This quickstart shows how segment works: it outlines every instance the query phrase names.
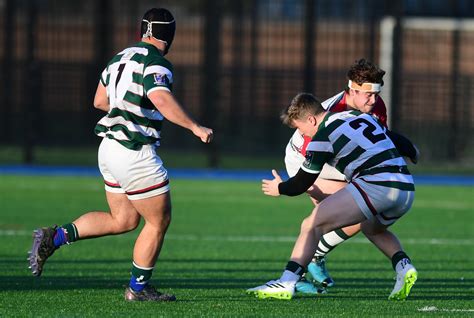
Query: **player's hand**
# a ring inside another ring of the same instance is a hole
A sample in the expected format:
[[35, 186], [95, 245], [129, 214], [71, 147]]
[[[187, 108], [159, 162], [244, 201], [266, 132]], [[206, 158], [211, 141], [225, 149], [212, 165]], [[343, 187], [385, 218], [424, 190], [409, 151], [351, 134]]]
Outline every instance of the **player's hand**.
[[209, 128], [204, 127], [199, 125], [196, 125], [192, 130], [193, 134], [200, 138], [202, 142], [206, 143], [210, 143], [212, 141], [213, 137], [213, 130]]
[[274, 175], [274, 180], [269, 180], [263, 179], [262, 182], [262, 190], [265, 195], [274, 196], [278, 196], [280, 195], [279, 191], [278, 186], [282, 181], [282, 180], [278, 173], [273, 168], [272, 173], [273, 177]]

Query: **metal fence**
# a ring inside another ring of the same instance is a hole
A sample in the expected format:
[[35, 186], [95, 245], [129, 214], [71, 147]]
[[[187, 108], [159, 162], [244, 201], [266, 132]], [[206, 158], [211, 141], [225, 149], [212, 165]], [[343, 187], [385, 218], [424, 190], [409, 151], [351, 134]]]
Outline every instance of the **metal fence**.
[[[473, 145], [474, 111], [472, 98], [474, 69], [472, 58], [474, 29], [469, 26], [474, 9], [470, 1], [428, 2], [424, 1], [328, 0], [190, 0], [186, 1], [108, 0], [0, 0], [1, 131], [0, 147], [17, 146], [23, 150], [25, 162], [34, 162], [36, 147], [97, 145], [98, 139], [93, 133], [93, 127], [102, 114], [91, 107], [99, 75], [109, 58], [122, 48], [139, 40], [139, 22], [143, 13], [150, 7], [161, 6], [171, 10], [177, 21], [177, 33], [168, 57], [175, 66], [174, 93], [187, 110], [203, 123], [216, 130], [216, 142], [209, 149], [209, 166], [218, 166], [221, 154], [251, 153], [256, 156], [281, 153], [291, 133], [278, 119], [280, 110], [300, 91], [309, 91], [323, 99], [342, 91], [346, 84], [347, 67], [362, 56], [388, 68], [389, 83], [384, 96], [389, 107], [392, 128], [406, 134], [420, 146], [426, 160], [439, 161], [470, 162], [474, 157]], [[165, 147], [191, 153], [205, 148], [184, 130], [171, 125], [164, 125], [163, 142]], [[429, 17], [444, 16], [444, 20], [412, 19], [412, 15], [422, 16], [424, 11]], [[392, 17], [393, 25], [387, 34], [382, 27], [385, 17]], [[387, 43], [391, 49], [388, 53], [384, 49]]]

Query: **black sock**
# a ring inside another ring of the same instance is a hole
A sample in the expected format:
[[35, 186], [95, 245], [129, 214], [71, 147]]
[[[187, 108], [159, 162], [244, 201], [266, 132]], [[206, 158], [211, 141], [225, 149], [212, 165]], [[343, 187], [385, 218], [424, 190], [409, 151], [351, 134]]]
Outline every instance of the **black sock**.
[[394, 270], [396, 269], [396, 265], [397, 265], [399, 261], [406, 258], [407, 259], [411, 262], [410, 258], [407, 255], [404, 251], [398, 251], [393, 255], [391, 259], [392, 263], [392, 266]]
[[297, 263], [293, 261], [289, 261], [286, 266], [285, 270], [287, 270], [292, 272], [297, 275], [301, 275], [300, 276], [304, 273], [304, 267]]

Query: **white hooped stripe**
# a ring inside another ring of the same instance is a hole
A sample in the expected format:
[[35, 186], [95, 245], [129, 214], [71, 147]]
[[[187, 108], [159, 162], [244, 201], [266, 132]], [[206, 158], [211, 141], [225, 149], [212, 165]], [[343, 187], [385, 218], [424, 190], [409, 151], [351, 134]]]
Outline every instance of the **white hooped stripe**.
[[[159, 131], [152, 127], [148, 127], [135, 124], [127, 120], [120, 116], [111, 118], [107, 117], [103, 117], [98, 123], [107, 127], [111, 127], [115, 125], [122, 125], [126, 127], [130, 132], [140, 133], [147, 136], [159, 139], [160, 137], [160, 131]], [[105, 133], [114, 135], [115, 133], [122, 134], [121, 130], [115, 131], [111, 130]], [[124, 140], [128, 140], [127, 136], [124, 138], [120, 138]]]
[[148, 50], [147, 48], [139, 47], [129, 47], [116, 54], [119, 55], [127, 55], [136, 53], [141, 55], [146, 56], [148, 55]]
[[121, 105], [116, 106], [118, 109], [125, 110], [135, 114], [136, 115], [141, 117], [145, 117], [149, 119], [156, 120], [163, 120], [164, 118], [162, 114], [157, 110], [149, 109], [142, 108], [138, 106], [124, 100], [123, 100]]
[[307, 168], [303, 165], [299, 168], [311, 174], [320, 174], [321, 172], [321, 170], [315, 171], [316, 170], [312, 170], [308, 168]]
[[345, 91], [342, 91], [334, 96], [327, 99], [321, 103], [322, 107], [326, 110], [329, 110], [340, 101], [343, 97], [345, 93]]
[[134, 267], [144, 270], [153, 270], [154, 267], [144, 267], [137, 265], [134, 261], [132, 262]]
[[331, 143], [330, 142], [316, 141], [311, 141], [307, 146], [306, 150], [309, 151], [328, 152], [333, 152], [333, 147]]
[[170, 80], [170, 83], [172, 83], [172, 72], [167, 68], [160, 65], [153, 65], [146, 67], [143, 76], [145, 77], [151, 74], [163, 74], [167, 75], [169, 80]]
[[168, 88], [164, 86], [156, 86], [158, 87], [154, 87], [146, 92], [147, 96], [152, 92], [156, 90], [164, 90], [170, 92], [172, 91]]
[[77, 239], [79, 237], [76, 225], [74, 223], [70, 223], [72, 224], [72, 227], [74, 231], [74, 235]]
[[323, 237], [328, 244], [332, 246], [336, 246], [346, 240], [342, 238], [334, 231], [331, 231], [331, 232], [324, 234]]
[[329, 251], [329, 247], [328, 249], [321, 241], [319, 241], [317, 251], [316, 253], [320, 250], [326, 253]]

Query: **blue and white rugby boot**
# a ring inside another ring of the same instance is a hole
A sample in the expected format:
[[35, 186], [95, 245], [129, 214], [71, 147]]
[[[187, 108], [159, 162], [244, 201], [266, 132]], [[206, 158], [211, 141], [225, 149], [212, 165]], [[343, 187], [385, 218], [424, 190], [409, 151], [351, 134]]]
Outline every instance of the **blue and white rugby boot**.
[[310, 263], [307, 268], [307, 270], [310, 275], [308, 278], [311, 282], [311, 276], [314, 282], [320, 283], [323, 288], [331, 287], [335, 285], [334, 281], [330, 276], [327, 270], [325, 265], [326, 261], [325, 257], [315, 257]]
[[309, 281], [304, 277], [299, 281], [298, 281], [295, 287], [295, 289], [297, 293], [314, 295], [327, 293], [326, 292], [328, 291], [324, 288], [319, 288]]

